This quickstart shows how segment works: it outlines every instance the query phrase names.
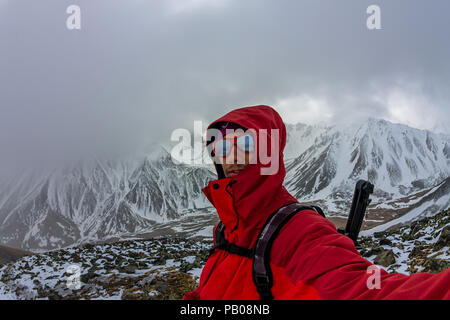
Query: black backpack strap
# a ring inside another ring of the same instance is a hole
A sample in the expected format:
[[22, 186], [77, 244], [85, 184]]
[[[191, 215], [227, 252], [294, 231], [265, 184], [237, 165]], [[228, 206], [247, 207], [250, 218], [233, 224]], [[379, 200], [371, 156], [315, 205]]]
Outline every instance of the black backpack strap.
[[323, 211], [320, 207], [313, 205], [311, 205], [312, 208], [323, 217], [326, 218], [326, 217]]
[[238, 246], [228, 242], [225, 238], [224, 234], [225, 228], [222, 222], [220, 222], [215, 231], [215, 242], [214, 246], [210, 251], [210, 256], [217, 249], [221, 249], [233, 254], [235, 254], [246, 257], [251, 258], [255, 257], [254, 256], [254, 250], [243, 247]]
[[285, 206], [279, 209], [268, 218], [257, 239], [253, 264], [252, 276], [261, 300], [273, 300], [273, 296], [271, 290], [273, 283], [273, 276], [270, 265], [270, 254], [272, 245], [275, 239], [282, 228], [297, 212], [304, 210], [313, 210], [322, 215], [324, 214], [321, 209], [316, 209], [312, 206], [304, 206], [297, 202]]
[[214, 252], [216, 248], [216, 244], [221, 240], [220, 238], [223, 233], [222, 229], [224, 229], [224, 226], [221, 220], [215, 229], [214, 232], [214, 241], [213, 246], [209, 251], [209, 256], [211, 256]]

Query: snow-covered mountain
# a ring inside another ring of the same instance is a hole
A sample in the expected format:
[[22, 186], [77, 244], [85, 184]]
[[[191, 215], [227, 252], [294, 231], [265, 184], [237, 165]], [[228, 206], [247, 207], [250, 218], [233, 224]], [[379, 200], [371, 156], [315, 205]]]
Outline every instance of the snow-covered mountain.
[[[210, 218], [210, 204], [200, 191], [209, 181], [216, 178], [212, 164], [192, 165], [174, 163], [166, 149], [159, 145], [155, 145], [139, 156], [112, 160], [98, 159], [82, 161], [77, 165], [51, 171], [26, 172], [12, 180], [0, 182], [0, 243], [8, 246], [29, 249], [51, 249], [84, 242], [144, 234], [182, 233], [184, 226], [195, 233], [210, 229], [215, 220]], [[348, 213], [355, 184], [358, 179], [367, 179], [376, 186], [364, 228], [378, 225], [415, 211], [414, 217], [426, 211], [428, 215], [450, 207], [450, 137], [376, 119], [369, 119], [365, 122], [338, 126], [296, 124], [287, 126], [287, 144], [285, 149], [286, 175], [285, 186], [301, 202], [313, 202], [322, 207], [331, 220], [338, 225], [344, 223]], [[191, 218], [197, 214], [197, 219]]]
[[375, 184], [376, 188], [395, 195], [404, 195], [416, 189], [432, 186], [450, 176], [450, 137], [412, 128], [401, 124], [394, 124], [386, 121], [369, 118], [367, 122], [341, 127], [310, 126], [301, 124], [295, 126], [289, 125], [287, 129], [288, 133], [286, 152], [288, 179], [288, 187], [297, 197], [302, 198], [307, 196], [315, 198], [332, 193], [339, 189], [349, 181], [353, 184], [355, 179], [364, 178]]
[[[394, 124], [384, 120], [369, 118], [366, 122], [335, 126], [287, 125], [288, 136], [285, 157], [287, 173], [286, 178], [286, 187], [298, 200], [317, 202], [331, 215], [344, 216], [348, 213], [356, 180], [363, 179], [373, 182], [375, 188], [370, 209], [390, 202], [392, 205], [383, 209], [398, 209], [396, 201], [408, 202], [406, 197], [415, 195], [415, 199], [422, 193], [438, 185], [450, 176], [450, 137], [424, 130], [415, 129], [401, 124]], [[450, 204], [450, 194], [443, 193], [439, 201], [440, 205], [435, 207], [435, 211], [446, 209]]]
[[0, 194], [0, 242], [4, 245], [27, 248], [54, 248], [63, 247], [80, 241], [99, 240], [114, 236], [144, 232], [154, 224], [178, 218], [191, 209], [202, 208], [208, 206], [207, 200], [201, 193], [201, 188], [215, 176], [207, 169], [184, 165], [175, 165], [171, 160], [170, 154], [161, 146], [157, 146], [151, 152], [137, 158], [119, 161], [103, 161], [95, 160], [85, 161], [74, 167], [70, 167], [52, 172], [30, 175], [26, 173], [13, 184], [8, 185]]

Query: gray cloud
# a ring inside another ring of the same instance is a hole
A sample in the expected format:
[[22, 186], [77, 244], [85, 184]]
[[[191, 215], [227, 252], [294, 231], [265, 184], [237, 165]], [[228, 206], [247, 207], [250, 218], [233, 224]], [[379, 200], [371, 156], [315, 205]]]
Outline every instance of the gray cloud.
[[[0, 0], [0, 37], [1, 43], [0, 66], [0, 147], [3, 164], [71, 158], [88, 153], [117, 151], [126, 152], [147, 141], [168, 140], [173, 129], [181, 127], [192, 129], [194, 120], [211, 121], [234, 108], [247, 105], [268, 104], [278, 109], [287, 122], [342, 122], [372, 116], [448, 133], [450, 68], [448, 61], [450, 50], [447, 33], [450, 24], [446, 15], [450, 8], [448, 1], [376, 1], [381, 8], [382, 30], [369, 31], [366, 27], [366, 9], [373, 1], [348, 0], [344, 1], [203, 0], [175, 1], [91, 1], [83, 0], [61, 1], [24, 1]], [[66, 9], [71, 3], [81, 6], [82, 29], [70, 31], [65, 27]]]

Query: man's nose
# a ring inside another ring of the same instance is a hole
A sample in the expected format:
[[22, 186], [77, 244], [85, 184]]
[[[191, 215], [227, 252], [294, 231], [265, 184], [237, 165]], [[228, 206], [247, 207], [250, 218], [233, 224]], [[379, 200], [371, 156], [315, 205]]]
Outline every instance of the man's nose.
[[232, 144], [231, 149], [229, 153], [226, 158], [226, 163], [229, 164], [233, 164], [237, 163], [237, 149], [235, 144]]
[[235, 143], [230, 147], [232, 148], [230, 152], [227, 157], [227, 162], [225, 163], [232, 164], [241, 164], [245, 163], [245, 154], [241, 153], [243, 152], [237, 152], [239, 151]]

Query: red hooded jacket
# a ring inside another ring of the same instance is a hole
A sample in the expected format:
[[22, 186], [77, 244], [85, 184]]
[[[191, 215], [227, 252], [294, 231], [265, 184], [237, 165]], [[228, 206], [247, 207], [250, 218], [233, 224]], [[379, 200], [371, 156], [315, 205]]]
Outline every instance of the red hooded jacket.
[[[362, 257], [355, 248], [353, 241], [337, 232], [334, 225], [314, 211], [306, 210], [295, 215], [283, 228], [273, 243], [270, 258], [273, 280], [272, 292], [274, 299], [450, 299], [450, 268], [438, 274], [417, 273], [409, 276], [396, 273], [389, 274], [381, 268], [379, 286], [369, 289], [373, 273], [367, 270], [373, 264]], [[268, 129], [268, 150], [270, 150], [270, 129], [279, 129], [279, 167], [276, 174], [266, 175], [260, 174], [260, 168], [271, 166], [259, 163], [248, 165], [242, 172], [231, 178], [224, 178], [212, 181], [202, 191], [217, 210], [220, 219], [225, 226], [225, 237], [227, 241], [241, 247], [253, 248], [259, 233], [268, 217], [280, 207], [298, 201], [282, 186], [285, 175], [285, 169], [283, 161], [283, 151], [286, 141], [286, 128], [279, 114], [271, 107], [262, 105], [242, 108], [232, 111], [212, 123], [208, 129], [219, 122], [227, 121], [236, 123], [243, 127], [255, 129], [259, 138], [259, 129]], [[183, 299], [260, 299], [252, 278], [252, 259], [229, 253], [218, 248], [208, 259], [201, 274], [199, 287], [195, 290], [185, 294]]]

